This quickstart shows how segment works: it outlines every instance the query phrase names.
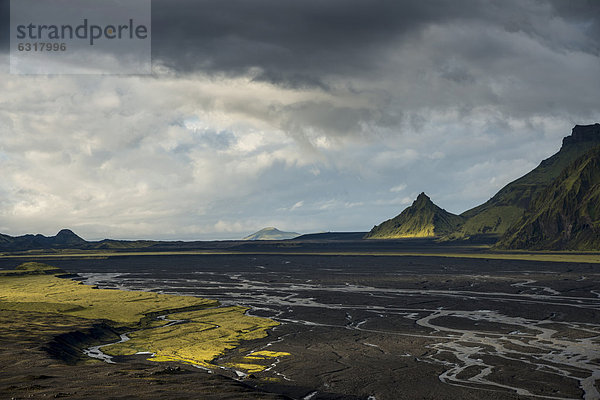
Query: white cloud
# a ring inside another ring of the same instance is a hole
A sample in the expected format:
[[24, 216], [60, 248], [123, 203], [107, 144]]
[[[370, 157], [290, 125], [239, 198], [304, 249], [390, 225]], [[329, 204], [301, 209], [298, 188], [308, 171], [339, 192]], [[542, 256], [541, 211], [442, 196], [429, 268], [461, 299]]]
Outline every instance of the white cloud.
[[300, 208], [304, 205], [304, 201], [300, 201], [296, 203], [290, 208], [290, 211], [292, 211], [296, 209]]
[[400, 192], [404, 190], [407, 186], [405, 184], [401, 184], [390, 188], [390, 192]]

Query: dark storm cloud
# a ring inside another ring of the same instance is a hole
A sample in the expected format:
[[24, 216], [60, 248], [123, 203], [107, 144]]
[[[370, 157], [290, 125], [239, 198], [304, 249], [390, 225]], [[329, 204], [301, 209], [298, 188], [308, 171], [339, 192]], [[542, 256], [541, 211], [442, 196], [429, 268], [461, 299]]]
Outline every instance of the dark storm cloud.
[[[324, 80], [328, 75], [349, 76], [367, 74], [377, 70], [383, 61], [380, 55], [416, 38], [425, 27], [454, 22], [460, 24], [479, 23], [482, 27], [497, 26], [508, 31], [526, 33], [549, 46], [598, 54], [600, 47], [600, 2], [596, 0], [499, 1], [471, 0], [388, 1], [340, 0], [153, 0], [152, 4], [153, 14], [153, 56], [155, 60], [181, 72], [200, 71], [231, 75], [246, 74], [250, 68], [260, 68], [256, 78], [284, 86], [327, 86]], [[541, 18], [556, 18], [581, 30], [581, 37], [574, 38], [563, 32], [546, 30], [546, 25], [533, 20], [541, 14]], [[0, 49], [6, 53], [9, 43], [9, 0], [0, 0]], [[483, 44], [481, 54], [471, 54], [473, 63], [490, 56], [496, 49]], [[453, 75], [458, 79], [469, 79], [468, 75], [455, 71], [449, 71], [449, 76]]]
[[[596, 52], [598, 47], [599, 1], [553, 1], [548, 3], [524, 1], [431, 0], [425, 1], [301, 0], [237, 0], [233, 1], [155, 0], [153, 4], [153, 36], [154, 58], [180, 71], [199, 70], [229, 74], [246, 73], [250, 68], [259, 67], [263, 72], [256, 78], [283, 85], [323, 85], [322, 78], [327, 75], [362, 74], [377, 70], [380, 54], [419, 35], [421, 29], [433, 24], [442, 25], [452, 21], [465, 24], [473, 22], [480, 23], [482, 27], [495, 25], [508, 31], [524, 32], [548, 44], [568, 48], [577, 44], [578, 50]], [[531, 19], [541, 12], [549, 18], [563, 18], [571, 23], [580, 25], [582, 33], [587, 39], [569, 42], [561, 33], [545, 32], [545, 26]], [[489, 56], [495, 49], [484, 44], [481, 54], [472, 54], [473, 61]], [[466, 75], [458, 73], [457, 79], [469, 79]]]
[[381, 49], [395, 44], [405, 36], [415, 33], [422, 26], [435, 21], [474, 17], [482, 4], [475, 1], [463, 1], [459, 7], [452, 1], [408, 2], [404, 1], [314, 0], [291, 1], [272, 0], [202, 1], [153, 1], [153, 36], [154, 56], [170, 66], [185, 71], [197, 69], [230, 74], [246, 73], [249, 68], [258, 67], [264, 72], [258, 78], [281, 84], [299, 84], [318, 85], [323, 74], [344, 74], [373, 69], [374, 58]]
[[566, 18], [582, 24], [582, 28], [589, 32], [590, 37], [595, 39], [597, 45], [600, 38], [600, 2], [596, 0], [582, 0], [578, 1], [556, 0], [550, 0], [550, 3], [555, 11], [556, 17]]

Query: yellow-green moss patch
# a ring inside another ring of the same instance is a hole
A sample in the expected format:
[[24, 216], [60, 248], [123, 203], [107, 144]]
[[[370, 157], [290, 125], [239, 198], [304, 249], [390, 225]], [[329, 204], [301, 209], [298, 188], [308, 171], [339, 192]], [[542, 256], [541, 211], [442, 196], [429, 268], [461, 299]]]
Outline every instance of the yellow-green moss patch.
[[265, 358], [275, 358], [285, 356], [289, 356], [292, 354], [285, 352], [265, 351], [255, 351], [257, 352], [253, 352], [246, 357], [250, 357]]
[[242, 363], [228, 363], [224, 364], [225, 367], [230, 368], [237, 370], [242, 370], [246, 372], [247, 373], [255, 373], [262, 372], [266, 367], [262, 365], [258, 364]]
[[217, 305], [216, 301], [192, 297], [167, 295], [148, 292], [98, 289], [67, 279], [62, 279], [55, 276], [34, 274], [34, 275], [25, 274], [23, 275], [0, 275], [0, 309], [65, 313], [71, 315], [91, 319], [105, 319], [113, 321], [120, 325], [137, 324], [146, 314], [159, 312], [163, 310], [170, 310], [191, 307], [208, 307]]
[[243, 370], [249, 373], [254, 373], [263, 371], [272, 364], [273, 360], [282, 357], [292, 355], [286, 352], [264, 351], [256, 351], [249, 354], [244, 357], [238, 362], [227, 363], [225, 366], [239, 370]]
[[[15, 271], [7, 271], [0, 275], [0, 310], [8, 310], [68, 315], [81, 318], [106, 320], [112, 327], [133, 330], [128, 334], [130, 341], [101, 348], [108, 355], [130, 355], [140, 352], [154, 353], [153, 361], [175, 361], [191, 363], [210, 367], [213, 359], [238, 346], [241, 341], [262, 338], [267, 335], [267, 330], [279, 324], [269, 319], [245, 315], [247, 308], [235, 306], [220, 307], [217, 301], [188, 296], [168, 295], [148, 292], [99, 289], [49, 274], [56, 269], [42, 264], [28, 264]], [[148, 315], [168, 314], [165, 320], [147, 320]], [[175, 325], [169, 320], [179, 320]]]
[[245, 315], [246, 308], [235, 306], [169, 314], [167, 318], [173, 320], [184, 320], [185, 322], [173, 325], [135, 331], [129, 334], [130, 340], [125, 342], [105, 347], [103, 351], [110, 355], [130, 355], [139, 352], [150, 352], [156, 355], [150, 360], [159, 361], [180, 361], [205, 366], [211, 366], [210, 361], [221, 355], [227, 350], [237, 347], [242, 340], [251, 340], [266, 337], [268, 329], [278, 325], [278, 323], [265, 318], [254, 317]]

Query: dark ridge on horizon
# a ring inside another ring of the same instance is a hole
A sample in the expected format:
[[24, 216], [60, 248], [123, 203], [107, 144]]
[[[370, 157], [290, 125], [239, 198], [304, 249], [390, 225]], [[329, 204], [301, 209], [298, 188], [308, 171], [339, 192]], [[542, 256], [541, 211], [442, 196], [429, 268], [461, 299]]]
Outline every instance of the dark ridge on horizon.
[[0, 250], [22, 250], [63, 248], [79, 248], [90, 243], [77, 235], [69, 229], [62, 229], [54, 236], [46, 236], [39, 234], [29, 234], [13, 237], [8, 235], [0, 234]]
[[319, 241], [324, 240], [361, 240], [368, 232], [329, 232], [315, 233], [305, 234], [297, 237], [291, 240], [298, 241], [308, 241], [315, 240]]

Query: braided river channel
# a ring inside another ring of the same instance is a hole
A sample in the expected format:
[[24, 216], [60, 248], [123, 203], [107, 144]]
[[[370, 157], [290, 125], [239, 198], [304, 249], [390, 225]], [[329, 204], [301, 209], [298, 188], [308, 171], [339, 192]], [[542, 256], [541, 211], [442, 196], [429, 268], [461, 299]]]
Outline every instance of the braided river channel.
[[86, 260], [63, 259], [59, 266], [79, 275], [84, 282], [104, 288], [151, 291], [216, 299], [225, 305], [234, 304], [249, 307], [248, 314], [271, 318], [281, 323], [267, 338], [251, 342], [225, 355], [218, 363], [232, 362], [253, 351], [268, 349], [292, 354], [275, 361], [271, 367], [251, 378], [255, 386], [299, 399], [405, 399], [424, 398], [449, 399], [600, 399], [600, 268], [595, 264], [556, 263], [416, 256], [296, 255], [240, 255], [128, 256]]

